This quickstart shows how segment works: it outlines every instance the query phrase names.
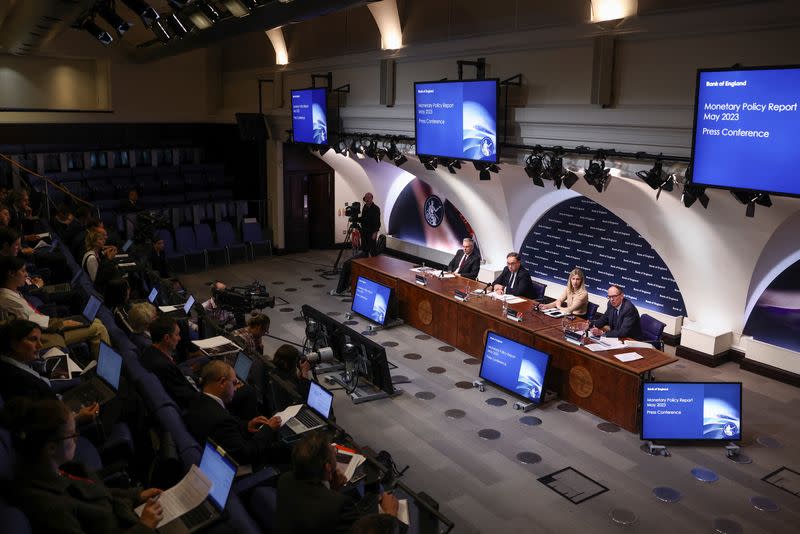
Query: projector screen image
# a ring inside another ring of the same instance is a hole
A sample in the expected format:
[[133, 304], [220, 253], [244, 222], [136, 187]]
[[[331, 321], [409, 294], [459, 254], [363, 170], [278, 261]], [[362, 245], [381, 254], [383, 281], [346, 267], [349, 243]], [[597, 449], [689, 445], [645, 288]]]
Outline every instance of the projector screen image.
[[488, 332], [487, 338], [479, 376], [508, 392], [537, 403], [541, 401], [549, 359], [549, 355], [530, 347], [511, 340], [493, 332]]
[[292, 108], [292, 119], [293, 137], [295, 142], [322, 145], [328, 145], [327, 122], [327, 88], [316, 88], [312, 89], [291, 90]]
[[443, 157], [457, 159], [478, 161], [497, 162], [498, 158], [496, 127], [498, 80], [475, 80], [471, 81], [415, 82], [415, 114], [416, 150], [418, 155]]
[[641, 438], [647, 440], [710, 440], [737, 441], [741, 439], [741, 383], [711, 383], [666, 382], [662, 383], [643, 383]]
[[692, 181], [697, 184], [723, 188], [757, 190], [789, 195], [800, 195], [800, 181], [795, 177], [797, 133], [800, 129], [800, 67], [781, 67], [731, 70], [699, 70], [697, 78], [695, 118], [692, 165]]
[[359, 277], [357, 281], [355, 293], [353, 297], [352, 310], [360, 315], [377, 323], [383, 325], [387, 317], [387, 313], [391, 295], [391, 288], [388, 287], [363, 277]]

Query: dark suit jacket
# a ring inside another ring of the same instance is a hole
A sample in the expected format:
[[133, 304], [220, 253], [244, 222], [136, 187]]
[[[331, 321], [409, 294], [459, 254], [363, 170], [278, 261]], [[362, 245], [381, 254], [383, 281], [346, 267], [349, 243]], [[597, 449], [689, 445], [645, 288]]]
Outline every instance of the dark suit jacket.
[[594, 326], [601, 328], [608, 325], [610, 330], [603, 335], [609, 337], [627, 337], [637, 339], [641, 338], [640, 320], [638, 310], [628, 299], [624, 298], [618, 312], [609, 304], [606, 311], [600, 318], [593, 321]]
[[279, 534], [310, 534], [349, 533], [352, 525], [360, 516], [356, 503], [352, 498], [345, 494], [326, 488], [321, 482], [297, 480], [293, 472], [287, 472], [278, 481], [276, 525], [275, 532]]
[[152, 247], [148, 255], [148, 262], [151, 268], [158, 273], [161, 278], [166, 278], [170, 277], [165, 251], [158, 253]]
[[491, 285], [499, 284], [505, 287], [505, 293], [508, 294], [532, 299], [536, 297], [536, 291], [531, 281], [529, 273], [524, 267], [520, 266], [516, 274], [513, 287], [508, 287], [511, 280], [512, 274], [506, 266], [501, 274]]
[[370, 234], [378, 231], [381, 225], [380, 216], [380, 208], [374, 203], [370, 206], [364, 205], [360, 221], [362, 234]]
[[[481, 254], [474, 248], [472, 253], [465, 261], [459, 273], [463, 276], [474, 280], [476, 279], [480, 270]], [[455, 256], [448, 265], [448, 270], [454, 272], [458, 267], [464, 254], [464, 250], [462, 249], [457, 252]]]
[[189, 381], [176, 364], [168, 359], [166, 355], [158, 348], [152, 345], [140, 353], [140, 361], [143, 367], [156, 375], [167, 393], [178, 405], [182, 409], [187, 409], [201, 394]]
[[199, 399], [190, 405], [184, 417], [188, 429], [199, 443], [205, 443], [208, 438], [212, 439], [220, 446], [227, 451], [238, 464], [264, 464], [271, 463], [270, 449], [276, 440], [276, 435], [269, 427], [265, 427], [256, 433], [250, 433], [247, 429], [247, 422], [233, 416], [214, 399], [202, 393]]
[[32, 400], [47, 399], [55, 399], [56, 395], [46, 382], [4, 361], [0, 361], [0, 394], [5, 402], [7, 402], [16, 397], [24, 397]]
[[22, 465], [16, 476], [13, 497], [14, 503], [21, 508], [31, 523], [34, 533], [70, 533], [100, 534], [125, 532], [129, 534], [154, 532], [139, 521], [133, 510], [139, 489], [127, 490], [110, 490], [96, 476], [82, 468], [76, 474], [88, 480], [60, 476], [38, 466], [29, 467]]

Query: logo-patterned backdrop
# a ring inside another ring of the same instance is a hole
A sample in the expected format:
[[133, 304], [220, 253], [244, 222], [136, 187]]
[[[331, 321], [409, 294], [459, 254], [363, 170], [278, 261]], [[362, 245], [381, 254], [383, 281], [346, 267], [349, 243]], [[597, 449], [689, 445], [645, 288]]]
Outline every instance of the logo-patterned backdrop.
[[610, 284], [615, 283], [623, 288], [626, 296], [638, 307], [653, 310], [672, 316], [686, 315], [682, 296], [672, 275], [661, 258], [641, 235], [618, 217], [600, 205], [585, 197], [574, 197], [553, 207], [540, 218], [525, 238], [520, 252], [523, 264], [533, 276], [562, 286], [566, 285], [568, 272], [577, 266], [585, 272], [588, 292], [603, 295]]

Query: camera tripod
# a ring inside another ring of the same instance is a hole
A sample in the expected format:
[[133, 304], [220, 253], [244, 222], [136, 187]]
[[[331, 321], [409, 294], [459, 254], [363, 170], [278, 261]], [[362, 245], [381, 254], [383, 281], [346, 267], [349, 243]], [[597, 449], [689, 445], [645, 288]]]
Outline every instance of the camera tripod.
[[339, 264], [341, 260], [343, 252], [348, 248], [352, 249], [351, 245], [352, 243], [352, 233], [354, 229], [358, 229], [358, 225], [353, 222], [349, 226], [342, 247], [339, 251], [336, 259], [331, 270], [323, 272], [322, 275], [334, 276], [338, 275], [340, 271]]

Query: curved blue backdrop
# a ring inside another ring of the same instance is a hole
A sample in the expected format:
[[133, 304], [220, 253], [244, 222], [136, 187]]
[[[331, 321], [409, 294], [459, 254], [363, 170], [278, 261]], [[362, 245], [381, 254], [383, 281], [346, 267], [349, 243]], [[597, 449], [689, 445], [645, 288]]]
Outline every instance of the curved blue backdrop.
[[747, 320], [743, 334], [751, 335], [758, 340], [800, 352], [800, 260], [789, 267], [774, 280], [760, 297]]
[[588, 291], [603, 295], [611, 283], [622, 286], [626, 295], [637, 307], [657, 311], [672, 316], [686, 316], [684, 301], [673, 276], [661, 258], [644, 238], [621, 219], [597, 203], [585, 197], [574, 197], [558, 204], [546, 212], [535, 224], [524, 240], [520, 252], [523, 263], [533, 276], [565, 287], [569, 271], [576, 267], [584, 269]]

